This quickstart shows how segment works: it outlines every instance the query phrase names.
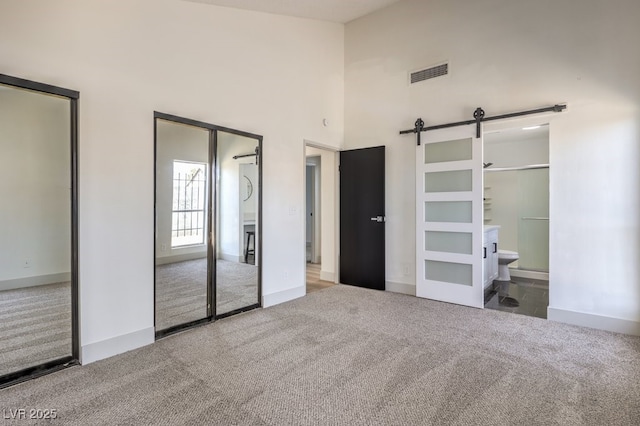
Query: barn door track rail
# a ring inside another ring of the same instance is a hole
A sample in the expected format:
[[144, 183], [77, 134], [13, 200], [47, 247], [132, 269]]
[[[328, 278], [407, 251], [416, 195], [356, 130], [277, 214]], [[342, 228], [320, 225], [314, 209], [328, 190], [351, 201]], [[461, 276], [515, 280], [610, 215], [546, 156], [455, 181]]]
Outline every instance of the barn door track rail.
[[462, 121], [425, 127], [424, 121], [419, 117], [414, 124], [414, 128], [400, 131], [399, 134], [408, 134], [412, 133], [416, 134], [416, 140], [418, 147], [421, 143], [420, 134], [425, 131], [475, 124], [476, 126], [476, 136], [478, 139], [481, 135], [481, 128], [480, 123], [486, 121], [490, 121], [534, 114], [548, 112], [561, 112], [567, 108], [567, 106], [563, 104], [555, 104], [557, 105], [530, 110], [505, 114], [489, 117], [485, 117], [485, 111], [479, 107], [473, 113], [473, 120]]

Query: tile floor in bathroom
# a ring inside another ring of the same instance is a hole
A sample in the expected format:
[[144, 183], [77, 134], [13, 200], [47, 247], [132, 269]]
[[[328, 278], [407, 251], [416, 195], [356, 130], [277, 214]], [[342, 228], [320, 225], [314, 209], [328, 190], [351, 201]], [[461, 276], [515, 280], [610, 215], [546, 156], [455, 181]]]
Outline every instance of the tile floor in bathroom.
[[512, 277], [510, 282], [504, 282], [494, 281], [493, 289], [485, 294], [485, 308], [510, 312], [518, 314], [537, 317], [546, 319], [549, 295], [548, 291], [549, 289], [548, 281], [537, 280], [517, 277]]

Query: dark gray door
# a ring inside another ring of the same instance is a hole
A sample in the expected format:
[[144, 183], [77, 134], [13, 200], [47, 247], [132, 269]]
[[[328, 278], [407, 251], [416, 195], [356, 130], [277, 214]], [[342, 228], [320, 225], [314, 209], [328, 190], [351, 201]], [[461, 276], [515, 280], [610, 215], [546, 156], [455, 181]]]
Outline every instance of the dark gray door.
[[384, 190], [385, 146], [340, 152], [340, 283], [381, 290], [385, 290], [385, 219]]

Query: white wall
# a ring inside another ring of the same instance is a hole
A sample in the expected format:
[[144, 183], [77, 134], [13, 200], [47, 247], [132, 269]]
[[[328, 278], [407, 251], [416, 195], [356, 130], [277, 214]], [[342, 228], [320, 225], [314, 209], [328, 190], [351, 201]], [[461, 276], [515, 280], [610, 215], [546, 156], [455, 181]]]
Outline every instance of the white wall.
[[[416, 117], [422, 117], [428, 125], [471, 119], [474, 109], [480, 105], [489, 116], [566, 102], [570, 109], [552, 122], [550, 134], [551, 193], [550, 318], [640, 333], [640, 170], [640, 81], [637, 77], [640, 66], [640, 28], [636, 21], [640, 13], [640, 3], [634, 0], [568, 2], [548, 0], [534, 2], [439, 0], [406, 0], [345, 25], [345, 147], [352, 148], [387, 145], [387, 280], [415, 286], [415, 276], [404, 276], [401, 265], [409, 263], [414, 271], [414, 242], [415, 136], [399, 136], [397, 131], [413, 127]], [[409, 86], [408, 72], [438, 64], [449, 60], [450, 75]]]
[[[0, 72], [80, 91], [79, 111], [80, 319], [83, 362], [88, 362], [153, 341], [153, 111], [160, 111], [264, 135], [264, 230], [263, 303], [267, 305], [304, 295], [303, 207], [304, 179], [300, 162], [303, 139], [321, 140], [332, 146], [341, 145], [343, 132], [343, 25], [251, 12], [175, 0], [5, 0], [0, 3]], [[323, 128], [322, 119], [327, 118], [332, 125]]]
[[71, 200], [69, 191], [71, 179], [70, 102], [65, 99], [12, 88], [0, 87], [0, 180], [0, 266], [0, 290], [66, 281], [70, 280], [71, 244]]
[[155, 246], [156, 264], [160, 264], [196, 258], [206, 257], [207, 249], [206, 245], [171, 248], [171, 243], [173, 192], [173, 160], [208, 163], [209, 159], [209, 130], [162, 120], [157, 120], [156, 176], [156, 237]]
[[336, 153], [326, 149], [321, 149], [310, 146], [306, 146], [306, 155], [312, 157], [319, 157], [320, 171], [320, 229], [321, 251], [320, 255], [321, 259], [321, 279], [333, 282], [337, 276], [336, 269], [336, 218], [338, 206], [336, 202], [337, 191], [336, 190]]

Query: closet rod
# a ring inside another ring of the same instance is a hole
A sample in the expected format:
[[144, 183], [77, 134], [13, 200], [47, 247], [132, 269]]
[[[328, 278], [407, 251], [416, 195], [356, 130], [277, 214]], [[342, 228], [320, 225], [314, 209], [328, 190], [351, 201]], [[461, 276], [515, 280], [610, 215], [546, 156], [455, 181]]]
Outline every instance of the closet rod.
[[532, 165], [520, 166], [513, 167], [491, 168], [486, 168], [482, 170], [485, 172], [491, 172], [514, 171], [524, 170], [539, 169], [547, 169], [549, 168], [549, 164], [536, 164]]
[[505, 114], [489, 117], [485, 117], [485, 111], [479, 107], [474, 111], [473, 115], [474, 119], [463, 121], [450, 123], [439, 125], [424, 127], [424, 121], [419, 117], [414, 124], [414, 128], [400, 131], [399, 134], [403, 134], [416, 133], [417, 146], [421, 144], [420, 133], [426, 131], [460, 126], [465, 125], [476, 124], [476, 137], [480, 138], [480, 123], [484, 121], [490, 121], [540, 113], [547, 112], [560, 112], [567, 108], [567, 106], [563, 104], [555, 104], [557, 105], [530, 110]]

